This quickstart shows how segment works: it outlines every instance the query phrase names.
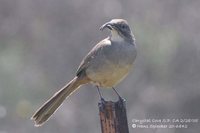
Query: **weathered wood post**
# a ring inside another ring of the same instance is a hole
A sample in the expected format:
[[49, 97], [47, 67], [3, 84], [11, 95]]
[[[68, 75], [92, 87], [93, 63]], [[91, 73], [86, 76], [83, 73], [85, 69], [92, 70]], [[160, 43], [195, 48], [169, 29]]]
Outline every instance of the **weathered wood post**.
[[99, 107], [99, 112], [101, 125], [101, 129], [102, 133], [129, 133], [128, 126], [126, 111], [125, 100], [120, 98], [117, 102], [116, 102], [101, 100], [98, 105]]

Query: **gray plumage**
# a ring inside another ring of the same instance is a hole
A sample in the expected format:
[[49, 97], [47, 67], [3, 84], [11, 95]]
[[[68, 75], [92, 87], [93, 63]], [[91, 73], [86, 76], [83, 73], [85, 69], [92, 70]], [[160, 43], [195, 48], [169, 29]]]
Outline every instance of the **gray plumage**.
[[43, 105], [35, 112], [31, 119], [34, 120], [36, 126], [41, 126], [44, 122], [48, 120], [53, 113], [54, 113], [67, 97], [68, 97], [83, 84], [91, 83], [97, 86], [105, 88], [111, 88], [118, 84], [122, 80], [124, 79], [132, 67], [132, 66], [137, 54], [136, 50], [135, 39], [126, 20], [120, 19], [114, 19], [109, 22], [105, 23], [100, 29], [102, 30], [106, 28], [110, 29], [111, 35], [105, 39], [99, 42], [86, 56], [81, 63], [78, 69], [75, 77], [65, 86], [61, 90], [56, 93]]

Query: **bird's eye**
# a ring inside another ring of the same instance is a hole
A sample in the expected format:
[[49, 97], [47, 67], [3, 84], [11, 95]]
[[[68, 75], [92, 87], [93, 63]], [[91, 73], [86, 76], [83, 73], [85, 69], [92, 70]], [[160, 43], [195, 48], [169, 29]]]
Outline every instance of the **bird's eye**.
[[126, 25], [122, 24], [121, 27], [123, 29], [127, 28], [126, 27]]

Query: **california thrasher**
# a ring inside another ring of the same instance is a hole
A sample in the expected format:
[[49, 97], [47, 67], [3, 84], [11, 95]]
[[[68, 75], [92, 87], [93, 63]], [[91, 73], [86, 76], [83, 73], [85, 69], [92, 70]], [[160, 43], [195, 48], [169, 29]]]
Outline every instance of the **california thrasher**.
[[50, 116], [54, 113], [67, 97], [68, 97], [82, 85], [89, 83], [95, 84], [97, 87], [110, 88], [114, 87], [117, 84], [127, 75], [132, 66], [137, 54], [136, 49], [135, 39], [133, 34], [126, 20], [120, 19], [113, 19], [100, 27], [100, 31], [106, 28], [108, 28], [111, 32], [110, 36], [99, 42], [85, 57], [82, 61], [78, 69], [75, 77], [61, 89], [57, 92], [43, 105], [39, 108], [31, 118], [35, 122], [35, 126], [40, 126], [49, 119]]

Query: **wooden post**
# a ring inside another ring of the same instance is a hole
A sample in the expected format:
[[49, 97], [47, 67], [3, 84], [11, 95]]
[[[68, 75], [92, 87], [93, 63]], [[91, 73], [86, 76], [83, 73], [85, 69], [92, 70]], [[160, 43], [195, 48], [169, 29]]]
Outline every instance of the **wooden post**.
[[100, 100], [102, 101], [98, 104], [99, 108], [99, 111], [101, 126], [102, 133], [129, 133], [126, 112], [125, 100], [124, 99], [120, 99], [116, 102], [108, 101]]

